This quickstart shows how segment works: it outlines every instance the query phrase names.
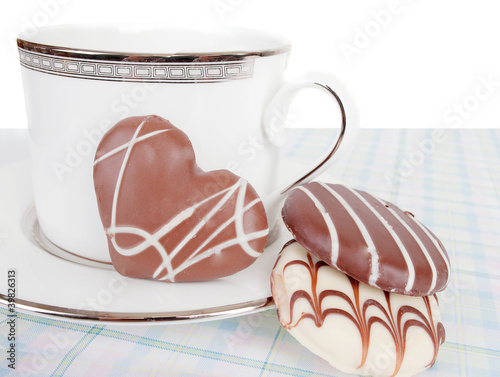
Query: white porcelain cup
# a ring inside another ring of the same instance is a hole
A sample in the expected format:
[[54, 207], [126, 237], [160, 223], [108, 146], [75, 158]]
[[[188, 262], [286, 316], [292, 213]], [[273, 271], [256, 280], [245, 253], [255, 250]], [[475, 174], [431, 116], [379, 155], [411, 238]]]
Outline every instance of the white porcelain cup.
[[[34, 192], [38, 219], [45, 236], [58, 247], [85, 258], [105, 262], [110, 262], [105, 234], [99, 218], [92, 177], [93, 163], [96, 148], [103, 134], [118, 121], [130, 116], [157, 114], [169, 120], [188, 135], [193, 144], [199, 166], [205, 170], [226, 168], [248, 180], [263, 199], [270, 225], [276, 224], [283, 196], [293, 186], [311, 180], [330, 166], [339, 146], [353, 127], [353, 111], [345, 108], [351, 103], [340, 83], [329, 75], [310, 73], [288, 83], [283, 77], [291, 44], [283, 37], [261, 32], [242, 29], [189, 29], [154, 26], [74, 25], [42, 28], [34, 35], [19, 37], [18, 42], [32, 147]], [[275, 181], [280, 134], [286, 124], [286, 112], [291, 100], [299, 90], [310, 87], [318, 88], [336, 100], [342, 115], [339, 137], [325, 156], [318, 156], [318, 162], [307, 171], [296, 172], [297, 177], [281, 187]]]

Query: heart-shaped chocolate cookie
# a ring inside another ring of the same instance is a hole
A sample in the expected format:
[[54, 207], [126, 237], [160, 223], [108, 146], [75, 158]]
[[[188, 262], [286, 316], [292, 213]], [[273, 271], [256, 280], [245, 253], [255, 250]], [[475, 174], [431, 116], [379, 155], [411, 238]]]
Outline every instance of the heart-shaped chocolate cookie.
[[144, 117], [133, 117], [120, 121], [106, 133], [99, 144], [95, 158], [94, 181], [100, 216], [108, 239], [109, 250], [113, 265], [118, 272], [128, 277], [147, 278], [171, 282], [208, 280], [231, 275], [249, 266], [262, 252], [267, 241], [268, 227], [264, 206], [252, 186], [243, 179], [226, 170], [205, 172], [197, 166], [194, 151], [188, 137], [168, 121], [158, 116], [153, 115]]

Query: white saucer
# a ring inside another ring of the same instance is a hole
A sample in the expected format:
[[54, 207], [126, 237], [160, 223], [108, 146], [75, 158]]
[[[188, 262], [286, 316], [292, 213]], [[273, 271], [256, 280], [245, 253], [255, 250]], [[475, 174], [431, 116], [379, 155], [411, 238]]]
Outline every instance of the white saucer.
[[7, 274], [9, 270], [16, 270], [16, 311], [29, 312], [69, 321], [82, 321], [114, 323], [153, 323], [160, 324], [217, 319], [236, 316], [273, 308], [269, 278], [278, 253], [285, 242], [292, 237], [286, 232], [281, 232], [279, 239], [274, 242], [252, 266], [230, 277], [202, 283], [168, 283], [126, 278], [106, 266], [92, 266], [63, 255], [56, 256], [43, 249], [37, 241], [36, 214], [32, 205], [33, 199], [29, 159], [23, 157], [0, 165], [0, 255], [2, 266], [0, 280], [0, 306], [7, 308], [8, 297]]

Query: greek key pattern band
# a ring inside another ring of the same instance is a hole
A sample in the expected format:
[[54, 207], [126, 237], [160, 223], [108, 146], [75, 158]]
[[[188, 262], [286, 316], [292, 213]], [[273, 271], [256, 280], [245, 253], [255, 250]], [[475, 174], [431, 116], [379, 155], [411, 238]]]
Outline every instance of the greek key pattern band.
[[22, 66], [36, 71], [63, 76], [86, 79], [127, 82], [187, 83], [215, 82], [231, 80], [252, 78], [254, 59], [248, 59], [233, 61], [185, 62], [149, 62], [113, 61], [66, 57], [54, 56], [25, 50], [19, 47], [20, 62]]

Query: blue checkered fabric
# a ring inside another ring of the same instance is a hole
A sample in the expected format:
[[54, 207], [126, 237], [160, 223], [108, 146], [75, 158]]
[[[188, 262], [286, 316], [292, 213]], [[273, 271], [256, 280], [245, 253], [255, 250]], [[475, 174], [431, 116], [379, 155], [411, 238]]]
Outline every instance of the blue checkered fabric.
[[[439, 294], [442, 319], [446, 329], [446, 340], [440, 350], [436, 364], [421, 376], [500, 376], [500, 153], [500, 130], [487, 129], [437, 130], [425, 129], [365, 129], [360, 131], [354, 147], [320, 178], [332, 182], [343, 182], [351, 186], [369, 191], [411, 212], [438, 235], [448, 250], [452, 264], [452, 277], [448, 288]], [[17, 370], [12, 371], [6, 367], [5, 354], [8, 347], [6, 309], [0, 306], [0, 376], [131, 376], [345, 376], [303, 347], [280, 326], [274, 309], [237, 318], [190, 324], [150, 326], [146, 325], [129, 326], [74, 323], [19, 313], [17, 320]], [[325, 148], [331, 138], [329, 130], [294, 130], [292, 137], [297, 143], [283, 152], [289, 160], [306, 165], [314, 160], [316, 153]]]

